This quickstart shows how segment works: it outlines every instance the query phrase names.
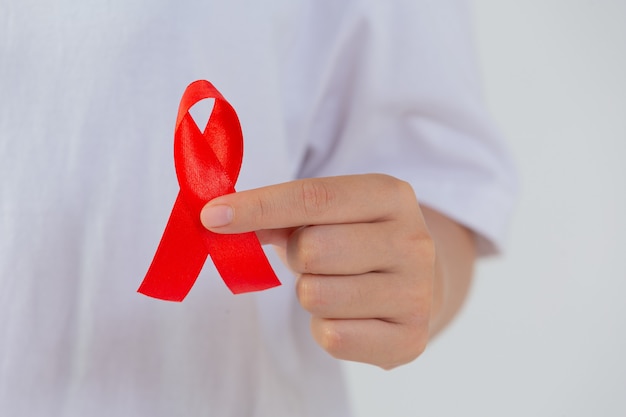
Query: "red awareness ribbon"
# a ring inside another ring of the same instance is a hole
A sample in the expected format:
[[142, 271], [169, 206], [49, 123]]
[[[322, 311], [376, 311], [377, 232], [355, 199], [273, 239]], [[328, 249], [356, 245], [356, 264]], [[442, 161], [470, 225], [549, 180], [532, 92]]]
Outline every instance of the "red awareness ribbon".
[[[173, 301], [182, 301], [191, 289], [209, 254], [228, 288], [235, 294], [267, 289], [280, 284], [254, 232], [239, 234], [216, 234], [205, 229], [200, 222], [200, 211], [207, 202], [219, 196], [235, 192], [234, 184], [239, 174], [243, 155], [243, 136], [236, 112], [213, 85], [207, 81], [199, 80], [189, 85], [181, 98], [176, 124], [174, 144], [174, 155], [175, 167], [180, 189], [169, 219], [153, 260], [138, 292], [156, 298]], [[200, 131], [188, 110], [198, 102], [210, 98], [215, 100], [212, 112], [204, 132]]]

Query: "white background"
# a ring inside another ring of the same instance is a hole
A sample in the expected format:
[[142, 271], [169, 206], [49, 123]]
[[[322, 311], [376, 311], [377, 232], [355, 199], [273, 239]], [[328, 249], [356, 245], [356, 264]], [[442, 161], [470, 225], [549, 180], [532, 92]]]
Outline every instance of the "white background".
[[626, 0], [475, 0], [474, 5], [476, 43], [484, 77], [486, 98], [492, 113], [509, 142], [520, 171], [522, 192], [512, 227], [507, 256], [480, 263], [471, 297], [459, 319], [413, 364], [388, 372], [361, 364], [346, 364], [356, 413], [359, 417], [382, 416], [581, 417], [585, 416], [626, 417], [626, 163]]

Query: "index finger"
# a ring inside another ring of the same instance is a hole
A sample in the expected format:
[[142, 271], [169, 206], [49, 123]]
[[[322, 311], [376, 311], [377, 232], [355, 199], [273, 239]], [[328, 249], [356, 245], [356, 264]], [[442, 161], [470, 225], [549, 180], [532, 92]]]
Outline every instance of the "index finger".
[[320, 224], [354, 223], [380, 221], [389, 217], [403, 205], [402, 199], [411, 198], [416, 206], [415, 198], [412, 190], [408, 184], [389, 176], [380, 174], [358, 175], [305, 179], [244, 191], [215, 198], [205, 205], [201, 213], [201, 219], [204, 226], [217, 233], [240, 233], [259, 230], [284, 228]]

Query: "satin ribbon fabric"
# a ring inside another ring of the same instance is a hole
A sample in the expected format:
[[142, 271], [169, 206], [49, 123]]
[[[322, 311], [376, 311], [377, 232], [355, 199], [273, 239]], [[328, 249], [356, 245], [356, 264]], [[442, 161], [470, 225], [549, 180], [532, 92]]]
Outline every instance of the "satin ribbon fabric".
[[[236, 112], [213, 85], [207, 81], [198, 80], [188, 86], [181, 99], [175, 128], [174, 151], [175, 167], [180, 189], [169, 219], [153, 260], [138, 291], [143, 294], [164, 300], [182, 301], [191, 289], [209, 254], [226, 285], [234, 294], [268, 289], [280, 284], [254, 232], [228, 235], [216, 234], [205, 229], [200, 222], [200, 211], [207, 202], [219, 196], [235, 192], [234, 186], [241, 166], [243, 154], [243, 136]], [[211, 98], [215, 100], [212, 112], [204, 132], [200, 131], [188, 110], [200, 101]]]

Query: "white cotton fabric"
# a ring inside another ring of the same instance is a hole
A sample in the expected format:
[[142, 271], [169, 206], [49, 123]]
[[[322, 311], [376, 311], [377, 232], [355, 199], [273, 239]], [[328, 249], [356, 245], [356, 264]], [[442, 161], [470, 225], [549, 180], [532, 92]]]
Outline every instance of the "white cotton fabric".
[[271, 260], [285, 285], [262, 293], [233, 296], [225, 287], [209, 261], [184, 303], [160, 302], [135, 293], [155, 251], [178, 189], [172, 157], [173, 127], [180, 97], [186, 86], [195, 79], [211, 80], [240, 114], [245, 140], [244, 164], [236, 188], [245, 189], [306, 177], [382, 171], [411, 182], [421, 203], [436, 208], [476, 231], [484, 254], [501, 248], [512, 202], [514, 181], [507, 157], [485, 114], [471, 50], [467, 8], [464, 1], [231, 0], [227, 1], [101, 0], [3, 0], [0, 4], [0, 414], [14, 417], [143, 416], [349, 416], [339, 364], [316, 346], [308, 332], [308, 318], [294, 299], [293, 278], [271, 252]]

